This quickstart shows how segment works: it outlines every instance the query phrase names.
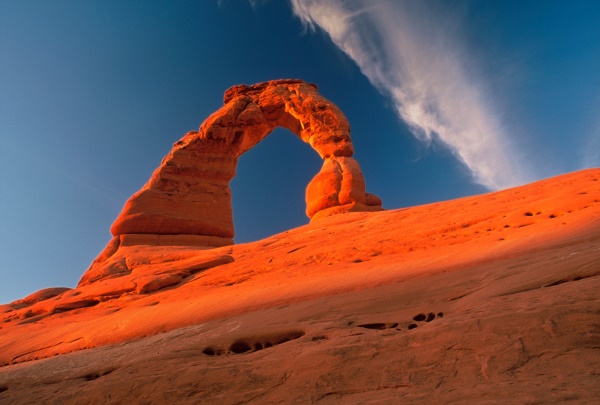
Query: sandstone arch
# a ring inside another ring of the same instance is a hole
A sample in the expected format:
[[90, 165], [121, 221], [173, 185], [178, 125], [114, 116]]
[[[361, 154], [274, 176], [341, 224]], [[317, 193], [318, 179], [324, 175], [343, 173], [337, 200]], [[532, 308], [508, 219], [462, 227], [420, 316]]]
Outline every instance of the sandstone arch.
[[353, 152], [349, 124], [339, 108], [319, 94], [315, 85], [298, 80], [287, 79], [266, 82], [250, 86], [241, 85], [230, 88], [224, 94], [224, 106], [210, 116], [197, 131], [189, 132], [177, 142], [147, 183], [129, 199], [110, 230], [114, 236], [121, 236], [121, 242], [145, 244], [182, 244], [216, 246], [232, 244], [234, 233], [229, 182], [235, 175], [238, 158], [263, 139], [277, 127], [284, 127], [312, 146], [324, 160], [322, 169], [309, 184], [306, 191], [307, 215], [312, 220], [335, 213], [351, 211], [372, 211], [381, 209], [381, 201], [376, 196], [366, 193], [363, 176], [357, 161], [352, 158]]

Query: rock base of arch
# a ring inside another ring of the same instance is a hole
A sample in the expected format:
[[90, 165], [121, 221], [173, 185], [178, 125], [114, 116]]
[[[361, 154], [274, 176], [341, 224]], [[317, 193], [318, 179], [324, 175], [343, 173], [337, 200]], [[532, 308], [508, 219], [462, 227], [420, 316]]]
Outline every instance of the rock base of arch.
[[208, 248], [228, 246], [234, 244], [233, 239], [215, 236], [197, 235], [186, 234], [174, 235], [150, 234], [125, 234], [119, 235], [120, 241], [120, 246], [135, 246], [140, 245], [163, 246], [185, 246], [204, 247]]
[[[129, 275], [141, 264], [168, 262], [170, 259], [164, 257], [164, 249], [156, 253], [152, 248], [162, 248], [167, 247], [170, 251], [182, 247], [190, 247], [195, 253], [234, 244], [233, 239], [212, 236], [183, 234], [179, 235], [135, 234], [122, 234], [114, 237], [93, 262], [79, 281], [78, 286], [86, 285], [100, 281]], [[132, 260], [129, 253], [132, 249], [136, 251], [137, 259]]]

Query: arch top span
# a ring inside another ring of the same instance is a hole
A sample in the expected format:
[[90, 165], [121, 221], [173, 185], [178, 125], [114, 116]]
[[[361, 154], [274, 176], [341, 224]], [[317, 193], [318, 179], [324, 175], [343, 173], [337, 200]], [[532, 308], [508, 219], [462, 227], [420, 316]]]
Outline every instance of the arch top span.
[[336, 105], [319, 94], [316, 85], [293, 79], [282, 79], [246, 86], [241, 84], [225, 91], [223, 106], [204, 121], [198, 131], [191, 131], [176, 143], [146, 184], [128, 200], [111, 228], [112, 234], [133, 244], [160, 244], [160, 239], [165, 243], [219, 246], [233, 243], [234, 230], [229, 182], [234, 177], [239, 156], [252, 148], [277, 127], [285, 127], [314, 149], [324, 161], [320, 171], [309, 184], [306, 191], [307, 216], [313, 220], [340, 212], [381, 210], [381, 200], [374, 195], [366, 193], [364, 179], [358, 163], [352, 156], [354, 151], [350, 136], [350, 126], [346, 118]]
[[190, 133], [191, 136], [206, 139], [220, 139], [229, 145], [232, 153], [238, 156], [250, 149], [277, 127], [285, 127], [313, 148], [323, 158], [334, 156], [352, 156], [353, 148], [350, 137], [350, 126], [346, 118], [336, 105], [319, 94], [316, 85], [293, 79], [284, 79], [260, 83], [252, 86], [238, 85], [226, 90], [224, 97], [224, 106], [208, 117], [197, 132]]

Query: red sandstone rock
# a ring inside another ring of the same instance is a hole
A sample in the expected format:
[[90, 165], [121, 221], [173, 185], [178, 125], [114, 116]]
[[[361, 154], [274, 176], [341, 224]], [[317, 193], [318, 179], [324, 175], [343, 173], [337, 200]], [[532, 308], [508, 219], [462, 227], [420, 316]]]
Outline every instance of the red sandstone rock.
[[313, 147], [324, 160], [323, 168], [309, 184], [306, 191], [307, 216], [313, 220], [340, 213], [381, 210], [381, 199], [366, 192], [364, 179], [358, 162], [352, 158], [353, 149], [350, 137], [350, 126], [343, 114], [333, 103], [319, 95], [316, 86], [297, 80], [277, 80], [250, 86], [235, 86], [225, 92], [224, 106], [207, 118], [197, 131], [189, 132], [177, 142], [147, 183], [127, 201], [122, 211], [110, 228], [114, 237], [91, 265], [80, 280], [79, 287], [107, 278], [124, 277], [132, 273], [122, 250], [123, 246], [189, 246], [214, 248], [233, 244], [234, 233], [229, 182], [234, 177], [239, 156], [253, 147], [278, 126], [286, 128]]
[[[236, 86], [226, 91], [224, 99], [225, 105], [206, 120], [197, 132], [190, 132], [177, 142], [147, 184], [128, 201], [111, 228], [113, 235], [136, 234], [175, 235], [186, 234], [218, 237], [228, 244], [234, 235], [229, 184], [235, 173], [238, 157], [263, 139], [278, 126], [286, 128], [311, 145], [325, 160], [324, 171], [338, 170], [342, 175], [340, 181], [329, 184], [327, 174], [316, 177], [327, 182], [323, 187], [311, 181], [312, 189], [307, 195], [307, 212], [310, 218], [321, 209], [367, 202], [364, 180], [358, 163], [352, 158], [353, 149], [350, 137], [350, 126], [341, 111], [332, 103], [318, 94], [316, 86], [297, 80], [277, 80], [250, 86]], [[380, 200], [370, 199], [371, 207]], [[328, 195], [322, 196], [317, 193], [322, 189]], [[332, 163], [337, 169], [329, 169]]]
[[148, 293], [156, 291], [177, 284], [184, 278], [180, 275], [176, 274], [165, 274], [167, 275], [151, 276], [142, 278], [138, 280], [136, 291], [139, 293]]
[[[181, 246], [200, 248], [204, 249], [213, 248], [230, 245], [234, 241], [218, 237], [199, 235], [167, 235], [145, 234], [125, 234], [114, 237], [100, 254], [93, 262], [83, 275], [79, 282], [79, 286], [90, 284], [102, 279], [127, 276], [131, 274], [135, 264], [132, 265], [131, 261], [133, 257], [131, 255], [144, 257], [145, 247], [162, 246], [176, 247]], [[129, 250], [123, 248], [127, 247], [137, 247], [137, 251], [133, 253]], [[153, 256], [151, 248], [148, 252], [149, 257]], [[226, 263], [226, 262], [214, 264], [215, 266]]]
[[[600, 398], [598, 334], [600, 271], [600, 168], [573, 173], [499, 192], [397, 210], [340, 214], [252, 243], [206, 249], [196, 246], [140, 245], [144, 237], [134, 235], [131, 244], [123, 243], [104, 259], [123, 257], [132, 274], [111, 278], [103, 278], [25, 307], [0, 306], [0, 402], [14, 404], [49, 403], [324, 403], [564, 403], [597, 403]], [[210, 262], [222, 265], [194, 272]]]
[[44, 301], [57, 296], [67, 291], [71, 290], [71, 288], [61, 287], [55, 287], [53, 288], [46, 288], [33, 293], [26, 297], [22, 299], [14, 301], [8, 305], [15, 309], [19, 309], [29, 307], [37, 302]]
[[[365, 184], [363, 176], [357, 161], [350, 157], [330, 157], [325, 160], [321, 170], [307, 186], [306, 193], [307, 214], [310, 218], [315, 219], [315, 215], [321, 211], [337, 207], [336, 213], [354, 211], [372, 211], [381, 209], [381, 199], [365, 192]], [[330, 216], [334, 211], [328, 210]]]
[[[496, 193], [387, 212], [361, 212], [381, 209], [381, 200], [365, 191], [363, 176], [351, 153], [350, 139], [330, 125], [341, 116], [318, 100], [305, 107], [305, 100], [316, 88], [298, 81], [284, 81], [231, 88], [224, 97], [229, 107], [210, 116], [199, 132], [186, 135], [154, 174], [149, 183], [128, 202], [116, 229], [128, 231], [115, 236], [86, 272], [76, 289], [47, 289], [0, 307], [0, 403], [56, 402], [129, 402], [150, 399], [174, 403], [310, 402], [476, 402], [503, 399], [519, 402], [598, 402], [600, 391], [593, 371], [599, 367], [597, 318], [600, 310], [597, 294], [600, 283], [600, 169], [587, 170]], [[230, 247], [223, 214], [211, 222], [188, 211], [198, 197], [228, 200], [221, 187], [235, 169], [224, 150], [244, 151], [256, 144], [273, 122], [288, 127], [319, 150], [324, 159], [323, 167], [307, 188], [307, 211], [312, 223], [257, 242]], [[210, 165], [199, 168], [193, 165], [196, 157]], [[290, 96], [293, 86], [309, 86]], [[314, 105], [315, 116], [302, 111]]]

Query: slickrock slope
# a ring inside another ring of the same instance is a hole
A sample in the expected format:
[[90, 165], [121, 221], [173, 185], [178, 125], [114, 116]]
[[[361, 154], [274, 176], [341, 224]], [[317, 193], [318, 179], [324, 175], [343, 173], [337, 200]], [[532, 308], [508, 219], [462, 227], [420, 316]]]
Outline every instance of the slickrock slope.
[[[600, 168], [563, 175], [517, 188], [462, 199], [397, 210], [338, 214], [254, 243], [208, 249], [191, 246], [136, 245], [121, 246], [132, 273], [85, 284], [71, 290], [48, 289], [0, 308], [0, 403], [224, 403], [516, 403], [599, 403], [600, 391]], [[154, 276], [145, 281], [134, 278], [136, 273]]]

